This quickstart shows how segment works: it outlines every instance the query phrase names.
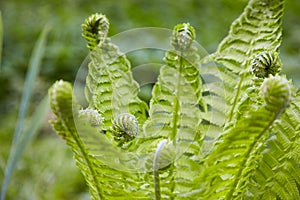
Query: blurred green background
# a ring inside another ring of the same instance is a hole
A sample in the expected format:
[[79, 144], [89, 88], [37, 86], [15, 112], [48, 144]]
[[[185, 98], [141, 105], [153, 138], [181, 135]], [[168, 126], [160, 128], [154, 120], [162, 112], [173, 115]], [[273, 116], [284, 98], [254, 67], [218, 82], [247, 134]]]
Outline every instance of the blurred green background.
[[[165, 0], [124, 0], [120, 1], [104, 0], [95, 1], [77, 0], [67, 0], [63, 1], [53, 0], [1, 0], [0, 5], [3, 21], [3, 45], [0, 82], [0, 107], [1, 111], [0, 130], [0, 180], [1, 184], [4, 177], [4, 170], [7, 160], [17, 119], [25, 77], [28, 67], [29, 59], [36, 41], [45, 24], [49, 24], [52, 28], [49, 34], [45, 55], [42, 61], [42, 66], [34, 88], [34, 92], [29, 109], [29, 117], [48, 90], [55, 80], [62, 79], [73, 82], [78, 69], [88, 53], [85, 42], [81, 35], [81, 25], [88, 16], [96, 11], [107, 15], [111, 23], [110, 36], [132, 28], [143, 27], [162, 27], [172, 29], [174, 25], [183, 22], [188, 22], [196, 28], [197, 40], [209, 53], [214, 52], [218, 44], [227, 33], [232, 21], [239, 16], [248, 2], [244, 0], [216, 0], [212, 1], [200, 0], [187, 0], [183, 1]], [[46, 119], [45, 124], [37, 136], [26, 149], [18, 165], [8, 189], [7, 199], [89, 199], [88, 190], [80, 173], [76, 168], [70, 151], [65, 144], [52, 130]], [[300, 21], [300, 0], [287, 0], [283, 26], [283, 41], [280, 54], [283, 64], [283, 71], [288, 77], [292, 78], [297, 87], [300, 85]], [[139, 60], [132, 60], [133, 63], [139, 63]]]

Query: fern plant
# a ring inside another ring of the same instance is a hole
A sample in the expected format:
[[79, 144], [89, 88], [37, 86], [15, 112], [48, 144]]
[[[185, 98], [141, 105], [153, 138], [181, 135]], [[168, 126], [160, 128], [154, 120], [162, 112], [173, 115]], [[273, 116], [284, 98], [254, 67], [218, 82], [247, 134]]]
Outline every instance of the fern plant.
[[[282, 19], [284, 7], [284, 0], [251, 0], [239, 18], [233, 22], [228, 35], [221, 43], [216, 52], [204, 58], [200, 58], [194, 41], [196, 37], [194, 29], [189, 23], [178, 24], [174, 28], [170, 43], [173, 47], [166, 52], [164, 59], [165, 63], [160, 69], [160, 74], [152, 92], [152, 98], [149, 105], [138, 98], [138, 84], [133, 78], [129, 61], [111, 41], [108, 36], [109, 22], [103, 14], [94, 14], [83, 23], [83, 36], [88, 42], [88, 47], [91, 51], [85, 90], [88, 107], [83, 108], [74, 96], [71, 83], [59, 80], [49, 90], [52, 111], [57, 118], [51, 122], [57, 132], [67, 143], [73, 151], [78, 167], [84, 176], [89, 187], [92, 199], [299, 199], [300, 172], [299, 168], [300, 154], [300, 90], [295, 91], [290, 80], [280, 73], [282, 65], [278, 55], [282, 34]], [[201, 76], [213, 77], [210, 81], [204, 82]]]

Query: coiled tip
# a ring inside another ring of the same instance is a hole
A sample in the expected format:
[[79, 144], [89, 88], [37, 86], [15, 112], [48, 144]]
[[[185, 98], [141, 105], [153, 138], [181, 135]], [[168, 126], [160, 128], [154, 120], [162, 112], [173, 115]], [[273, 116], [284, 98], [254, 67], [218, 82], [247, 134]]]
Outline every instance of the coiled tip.
[[88, 121], [89, 124], [93, 127], [101, 127], [102, 125], [102, 123], [104, 119], [98, 112], [98, 111], [93, 109], [87, 108], [88, 109], [83, 109], [79, 111], [79, 117], [84, 119], [84, 120]]
[[291, 99], [292, 93], [292, 89], [290, 84], [286, 78], [278, 75], [275, 76], [271, 75], [269, 77], [265, 79], [261, 86], [260, 90], [263, 98], [264, 98], [266, 104], [266, 108], [271, 111], [276, 113], [281, 112], [288, 106]]
[[109, 22], [105, 15], [99, 13], [95, 13], [85, 20], [84, 24], [82, 24], [82, 35], [87, 41], [88, 42], [87, 46], [90, 50], [94, 50], [93, 49], [104, 41], [107, 35], [109, 27]]
[[173, 47], [177, 50], [181, 50], [180, 51], [188, 49], [191, 45], [196, 36], [194, 28], [188, 23], [183, 23], [175, 26], [173, 30], [172, 43]]
[[128, 142], [136, 137], [138, 133], [138, 121], [134, 115], [127, 113], [124, 113], [120, 114], [114, 119], [112, 127], [114, 136], [116, 141], [120, 143], [118, 144], [121, 145], [126, 142]]
[[261, 78], [266, 78], [270, 75], [274, 75], [273, 76], [277, 74], [281, 71], [281, 62], [278, 53], [274, 51], [263, 51], [257, 55], [252, 62], [252, 71], [256, 77]]

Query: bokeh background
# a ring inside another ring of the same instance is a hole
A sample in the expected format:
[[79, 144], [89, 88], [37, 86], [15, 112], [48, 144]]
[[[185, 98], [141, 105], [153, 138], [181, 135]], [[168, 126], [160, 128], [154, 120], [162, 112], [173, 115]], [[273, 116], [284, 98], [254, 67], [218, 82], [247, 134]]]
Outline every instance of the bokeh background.
[[[30, 57], [35, 43], [45, 24], [49, 24], [51, 28], [47, 41], [46, 51], [42, 61], [42, 66], [34, 87], [34, 92], [30, 106], [28, 116], [35, 111], [36, 106], [47, 93], [48, 88], [58, 79], [62, 79], [73, 82], [80, 65], [88, 54], [85, 41], [81, 36], [81, 25], [90, 14], [100, 12], [106, 15], [110, 21], [110, 36], [132, 28], [145, 27], [161, 27], [172, 29], [174, 25], [184, 22], [188, 22], [196, 28], [197, 40], [210, 54], [215, 51], [220, 41], [226, 36], [232, 21], [240, 15], [248, 1], [244, 0], [215, 0], [211, 1], [203, 0], [187, 0], [183, 1], [165, 0], [124, 0], [120, 1], [106, 0], [93, 1], [81, 0], [0, 0], [3, 24], [3, 47], [0, 80], [0, 183], [4, 177], [4, 170], [10, 149], [20, 104], [26, 74]], [[76, 167], [70, 151], [65, 144], [52, 130], [46, 119], [43, 127], [35, 138], [26, 149], [18, 165], [8, 188], [7, 199], [89, 199], [88, 190], [81, 175]], [[287, 0], [283, 24], [283, 41], [280, 55], [283, 65], [283, 73], [287, 74], [288, 78], [292, 78], [297, 88], [300, 84], [300, 0]], [[132, 63], [142, 63], [144, 58], [142, 54], [140, 58], [136, 57], [132, 58]], [[25, 122], [30, 121], [30, 117]]]

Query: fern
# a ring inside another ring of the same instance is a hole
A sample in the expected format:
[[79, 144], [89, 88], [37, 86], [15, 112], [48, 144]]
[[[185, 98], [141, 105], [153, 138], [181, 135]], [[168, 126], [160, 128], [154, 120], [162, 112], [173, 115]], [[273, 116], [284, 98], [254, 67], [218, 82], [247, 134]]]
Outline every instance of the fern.
[[[203, 60], [204, 63], [211, 61], [222, 64], [215, 67], [209, 67], [203, 73], [208, 73], [218, 77], [223, 83], [220, 87], [219, 82], [214, 84], [216, 88], [211, 88], [214, 86], [209, 86], [210, 91], [214, 92], [226, 101], [221, 103], [225, 108], [224, 112], [219, 109], [215, 109], [223, 114], [224, 118], [221, 124], [212, 120], [212, 123], [221, 125], [234, 123], [240, 99], [243, 98], [243, 91], [253, 84], [252, 80], [253, 76], [251, 72], [251, 63], [258, 53], [266, 49], [278, 52], [282, 36], [282, 26], [281, 28], [284, 5], [284, 0], [262, 0], [264, 1], [251, 0], [240, 17], [234, 21], [230, 29], [228, 36], [223, 39], [216, 52]], [[220, 88], [221, 92], [216, 89]], [[206, 101], [209, 103], [214, 101]]]
[[83, 36], [88, 42], [87, 47], [91, 50], [85, 89], [88, 107], [82, 107], [76, 100], [70, 83], [59, 81], [50, 88], [51, 106], [56, 118], [52, 123], [54, 128], [72, 149], [78, 166], [90, 188], [92, 199], [299, 199], [300, 171], [299, 167], [300, 155], [299, 141], [300, 101], [300, 91], [294, 92], [291, 83], [280, 73], [282, 66], [279, 56], [279, 48], [282, 35], [281, 28], [284, 5], [284, 0], [251, 0], [240, 17], [232, 25], [228, 35], [221, 43], [216, 52], [200, 60], [195, 42], [196, 35], [193, 27], [187, 23], [178, 24], [174, 28], [171, 38], [171, 48], [165, 53], [164, 64], [160, 69], [159, 77], [152, 91], [152, 99], [148, 105], [138, 98], [139, 84], [133, 79], [129, 60], [108, 37], [109, 23], [103, 14], [95, 14], [88, 18], [82, 26]]
[[245, 118], [243, 118], [237, 122], [234, 128], [230, 129], [222, 135], [215, 147], [214, 151], [205, 158], [205, 164], [207, 165], [202, 172], [200, 182], [209, 185], [213, 185], [213, 187], [201, 186], [208, 189], [201, 194], [203, 199], [208, 199], [212, 197], [215, 199], [239, 199], [244, 196], [245, 196], [246, 184], [254, 172], [265, 142], [269, 135], [272, 126], [286, 107], [291, 97], [291, 89], [286, 79], [277, 76], [266, 79], [262, 85], [261, 90], [263, 93], [265, 100], [265, 105], [258, 110], [250, 111]]
[[101, 199], [102, 193], [100, 186], [98, 185], [98, 181], [96, 175], [96, 166], [93, 162], [93, 158], [89, 155], [84, 146], [78, 134], [75, 126], [73, 117], [72, 100], [72, 88], [71, 84], [63, 81], [58, 81], [50, 88], [49, 93], [51, 104], [51, 108], [53, 112], [57, 117], [56, 120], [51, 122], [54, 128], [62, 137], [72, 149], [79, 168], [88, 181], [86, 182], [89, 184], [90, 188], [91, 195], [95, 198]]
[[300, 173], [299, 164], [300, 160], [299, 153], [299, 136], [300, 106], [299, 91], [296, 96], [292, 101], [290, 106], [280, 119], [280, 121], [275, 125], [267, 144], [269, 146], [264, 150], [262, 160], [259, 164], [258, 168], [255, 172], [255, 175], [249, 183], [251, 192], [261, 199], [270, 198], [274, 199], [278, 197], [282, 199], [299, 199], [299, 192], [297, 186], [300, 186]]
[[[203, 137], [199, 131], [199, 126], [201, 122], [199, 104], [204, 105], [201, 94], [201, 82], [199, 68], [199, 57], [196, 53], [197, 49], [193, 45], [193, 41], [195, 37], [194, 29], [188, 24], [178, 24], [174, 29], [171, 41], [174, 49], [166, 52], [165, 60], [166, 65], [162, 66], [160, 72], [157, 83], [153, 89], [152, 98], [150, 104], [149, 118], [144, 125], [144, 139], [167, 139], [167, 143], [173, 150], [173, 158], [169, 158], [169, 170], [158, 173], [154, 172], [155, 175], [165, 177], [160, 182], [161, 190], [158, 200], [163, 196], [175, 198], [177, 193], [183, 195], [191, 189], [190, 185], [197, 174], [197, 170], [191, 167], [199, 162], [196, 157], [199, 156], [201, 142]], [[188, 170], [189, 174], [183, 173]], [[156, 193], [160, 192], [156, 188]], [[163, 169], [165, 166], [161, 166]], [[153, 170], [159, 170], [154, 168]]]
[[132, 113], [138, 117], [141, 124], [145, 121], [147, 113], [147, 105], [137, 97], [138, 90], [138, 84], [133, 80], [130, 63], [127, 59], [110, 40], [107, 36], [109, 25], [109, 23], [105, 16], [100, 14], [96, 14], [91, 16], [83, 25], [83, 35], [88, 41], [88, 47], [92, 50], [90, 56], [91, 60], [89, 64], [89, 73], [86, 82], [86, 95], [89, 102], [89, 107], [92, 109], [96, 109], [104, 118], [103, 122], [104, 130], [111, 126], [111, 118], [123, 113]]

